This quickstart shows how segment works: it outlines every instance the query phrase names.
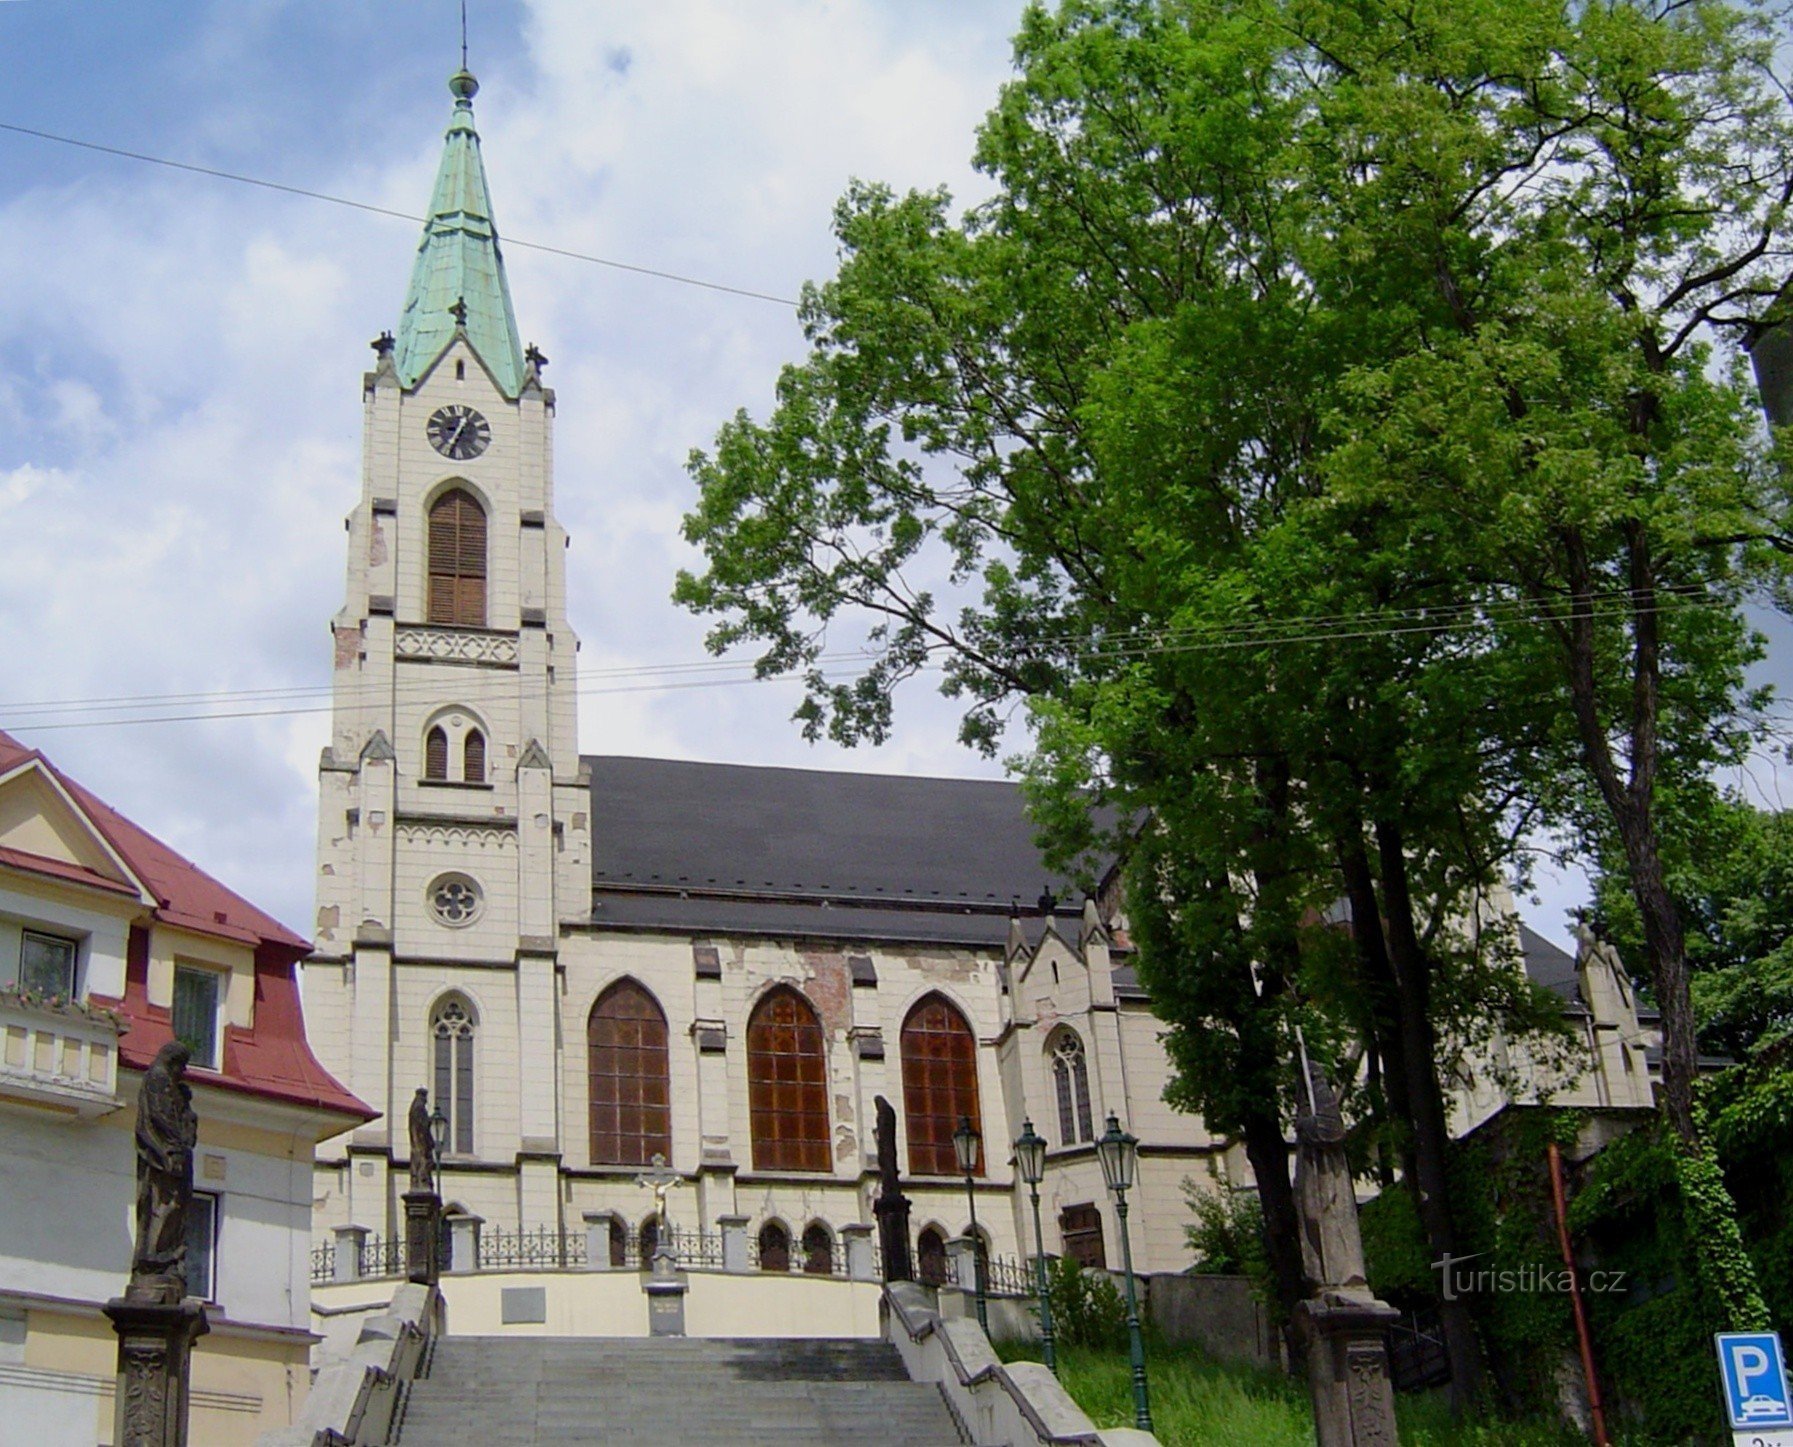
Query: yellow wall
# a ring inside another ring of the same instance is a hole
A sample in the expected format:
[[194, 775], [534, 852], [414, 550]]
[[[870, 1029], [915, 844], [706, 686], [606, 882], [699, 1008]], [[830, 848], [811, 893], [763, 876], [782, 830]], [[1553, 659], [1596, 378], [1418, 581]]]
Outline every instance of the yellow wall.
[[[216, 1332], [201, 1338], [195, 1347], [191, 1375], [190, 1440], [197, 1447], [252, 1447], [260, 1433], [290, 1425], [309, 1387], [309, 1345], [304, 1340], [251, 1338]], [[24, 1365], [99, 1380], [104, 1386], [95, 1401], [95, 1440], [103, 1445], [113, 1443], [113, 1385], [118, 1340], [105, 1317], [33, 1306], [27, 1313]]]

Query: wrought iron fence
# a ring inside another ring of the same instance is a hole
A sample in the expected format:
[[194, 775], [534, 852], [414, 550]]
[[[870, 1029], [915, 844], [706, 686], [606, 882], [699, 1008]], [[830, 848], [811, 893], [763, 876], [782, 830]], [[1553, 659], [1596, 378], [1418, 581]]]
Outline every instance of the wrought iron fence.
[[543, 1226], [507, 1231], [497, 1226], [481, 1228], [478, 1249], [479, 1269], [519, 1268], [551, 1269], [585, 1265], [586, 1244], [584, 1231], [569, 1231], [563, 1227]]
[[722, 1269], [724, 1264], [722, 1239], [719, 1234], [706, 1232], [699, 1229], [683, 1230], [673, 1227], [667, 1232], [667, 1243], [681, 1266], [703, 1269]]
[[361, 1242], [357, 1275], [364, 1278], [401, 1275], [405, 1273], [405, 1244], [402, 1237], [383, 1237], [376, 1235], [369, 1235]]
[[[1037, 1277], [1033, 1259], [1010, 1256], [985, 1257], [980, 1263], [985, 1295], [993, 1297], [1032, 1297], [1037, 1295]], [[972, 1282], [960, 1280], [959, 1262], [964, 1258], [949, 1254], [944, 1261], [944, 1284], [959, 1286], [966, 1290], [975, 1289]]]
[[312, 1248], [310, 1256], [311, 1280], [313, 1284], [327, 1283], [334, 1278], [334, 1261], [335, 1253], [333, 1243], [325, 1242]]

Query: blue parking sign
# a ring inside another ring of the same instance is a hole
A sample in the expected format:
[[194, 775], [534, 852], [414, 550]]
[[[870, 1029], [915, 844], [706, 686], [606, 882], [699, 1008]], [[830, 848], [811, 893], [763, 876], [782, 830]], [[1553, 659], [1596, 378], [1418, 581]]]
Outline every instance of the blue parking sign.
[[1717, 1333], [1716, 1343], [1730, 1424], [1733, 1429], [1793, 1427], [1793, 1401], [1789, 1397], [1787, 1372], [1780, 1339], [1777, 1332]]

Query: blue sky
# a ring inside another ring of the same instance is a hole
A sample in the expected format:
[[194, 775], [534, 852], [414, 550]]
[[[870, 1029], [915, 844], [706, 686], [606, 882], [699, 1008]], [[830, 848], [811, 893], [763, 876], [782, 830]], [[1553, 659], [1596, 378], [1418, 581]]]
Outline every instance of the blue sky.
[[[0, 720], [127, 812], [301, 930], [310, 930], [317, 754], [327, 734], [324, 713], [105, 728], [30, 727], [18, 702], [327, 684], [327, 621], [342, 601], [342, 518], [359, 496], [360, 382], [370, 337], [395, 324], [417, 232], [411, 224], [0, 132]], [[833, 268], [828, 210], [852, 175], [973, 195], [972, 134], [1005, 76], [1017, 0], [529, 0], [472, 0], [471, 60], [482, 86], [476, 108], [502, 233], [787, 296]], [[15, 0], [0, 4], [3, 121], [417, 212], [426, 202], [459, 55], [454, 0], [233, 0], [212, 4]], [[522, 331], [554, 359], [559, 514], [572, 535], [570, 607], [586, 671], [699, 659], [703, 626], [667, 600], [675, 568], [691, 560], [676, 530], [691, 493], [683, 462], [738, 405], [764, 411], [780, 364], [803, 350], [791, 311], [513, 248], [506, 253]], [[953, 742], [955, 710], [918, 686], [903, 701], [896, 738], [882, 751], [809, 748], [788, 722], [796, 690], [772, 685], [582, 696], [580, 741], [586, 750], [950, 775], [994, 772]], [[1532, 922], [1560, 940], [1573, 883], [1547, 882]]]

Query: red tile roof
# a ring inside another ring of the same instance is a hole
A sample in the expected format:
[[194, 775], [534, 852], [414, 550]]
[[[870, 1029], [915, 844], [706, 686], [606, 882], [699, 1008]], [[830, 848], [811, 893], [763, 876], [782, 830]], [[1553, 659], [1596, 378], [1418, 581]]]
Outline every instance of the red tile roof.
[[[340, 1084], [315, 1059], [306, 1040], [296, 977], [297, 962], [310, 952], [310, 944], [164, 844], [60, 771], [43, 755], [0, 731], [0, 774], [34, 760], [68, 792], [93, 825], [158, 901], [151, 918], [176, 928], [245, 945], [255, 951], [254, 1027], [226, 1026], [221, 1072], [195, 1071], [194, 1081], [366, 1120], [379, 1115]], [[148, 933], [133, 926], [123, 999], [94, 998], [126, 1015], [131, 1029], [119, 1042], [121, 1064], [145, 1069], [172, 1033], [170, 1011], [147, 1000]], [[41, 857], [3, 850], [0, 860], [43, 873], [67, 874], [72, 868]], [[96, 875], [81, 882], [111, 884]]]

